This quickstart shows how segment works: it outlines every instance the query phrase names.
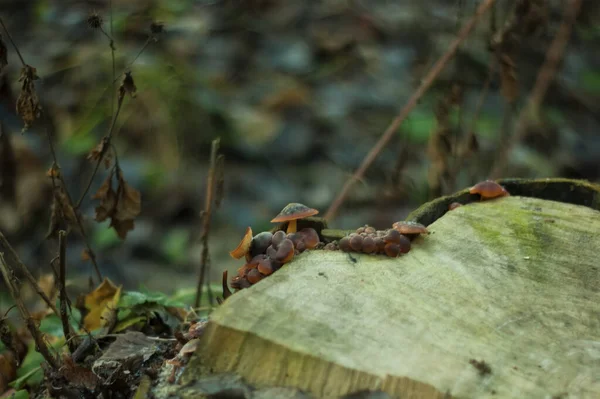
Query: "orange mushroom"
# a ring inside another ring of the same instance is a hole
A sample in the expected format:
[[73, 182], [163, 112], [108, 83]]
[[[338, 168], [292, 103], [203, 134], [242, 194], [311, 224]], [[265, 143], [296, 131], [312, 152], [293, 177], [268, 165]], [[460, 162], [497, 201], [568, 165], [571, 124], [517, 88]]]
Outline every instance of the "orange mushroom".
[[241, 241], [237, 247], [232, 251], [230, 251], [230, 256], [236, 259], [239, 259], [246, 255], [249, 251], [252, 240], [252, 231], [251, 227], [247, 227], [246, 231]]
[[401, 254], [400, 245], [392, 242], [390, 242], [386, 244], [384, 249], [385, 253], [388, 257], [397, 257]]
[[286, 238], [280, 244], [278, 248], [275, 256], [275, 260], [284, 263], [290, 262], [295, 253], [294, 245], [293, 245], [292, 241]]
[[510, 195], [504, 187], [497, 183], [491, 180], [487, 180], [478, 183], [469, 189], [469, 194], [479, 194], [482, 200], [487, 199], [495, 198]]
[[401, 221], [393, 223], [393, 229], [397, 231], [402, 234], [424, 234], [428, 233], [427, 228], [423, 225], [419, 223], [411, 221]]
[[259, 271], [257, 270], [259, 269], [251, 269], [247, 276], [248, 283], [249, 281], [251, 284], [255, 284], [259, 282], [263, 277]]
[[270, 221], [273, 223], [277, 223], [288, 222], [287, 233], [293, 233], [297, 231], [297, 220], [318, 214], [318, 210], [310, 208], [300, 203], [290, 203], [284, 207], [280, 213], [275, 218]]

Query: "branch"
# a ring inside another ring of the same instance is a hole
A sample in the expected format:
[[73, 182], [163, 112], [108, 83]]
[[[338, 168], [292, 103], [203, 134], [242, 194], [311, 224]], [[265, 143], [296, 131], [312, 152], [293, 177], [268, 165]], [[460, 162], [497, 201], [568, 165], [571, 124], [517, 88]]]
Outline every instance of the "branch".
[[564, 54], [571, 34], [572, 28], [575, 22], [581, 6], [582, 0], [570, 0], [566, 6], [564, 17], [556, 35], [547, 52], [545, 60], [538, 74], [537, 78], [526, 105], [519, 115], [514, 134], [497, 158], [490, 174], [490, 178], [495, 179], [500, 177], [508, 159], [511, 149], [515, 147], [523, 138], [527, 131], [527, 122], [532, 113], [538, 111], [541, 104], [550, 85], [553, 81], [558, 70], [558, 66]]
[[78, 341], [73, 338], [72, 331], [67, 312], [68, 299], [66, 289], [66, 232], [62, 230], [58, 232], [59, 242], [59, 281], [60, 291], [59, 295], [60, 317], [62, 323], [64, 335], [69, 348], [70, 352], [74, 353], [78, 346]]
[[23, 66], [27, 66], [18, 48], [12, 38], [1, 17], [0, 18], [0, 23], [2, 26], [8, 38], [16, 52]]
[[344, 201], [355, 181], [360, 180], [379, 154], [390, 140], [406, 118], [422, 97], [431, 86], [453, 56], [462, 42], [466, 39], [481, 17], [495, 2], [495, 0], [485, 0], [478, 8], [475, 13], [463, 27], [445, 54], [439, 59], [426, 76], [417, 90], [411, 97], [408, 102], [385, 131], [375, 145], [366, 156], [362, 163], [351, 178], [347, 180], [341, 191], [330, 207], [325, 215], [325, 219], [329, 221], [335, 216], [337, 211]]
[[210, 166], [208, 174], [205, 201], [205, 208], [202, 215], [203, 228], [201, 238], [202, 250], [200, 266], [200, 270], [195, 301], [195, 308], [201, 307], [200, 306], [203, 285], [210, 266], [210, 259], [208, 243], [210, 230], [213, 201], [213, 195], [215, 187], [215, 180], [217, 165], [217, 156], [219, 149], [220, 139], [218, 138], [212, 141], [210, 160]]
[[11, 295], [17, 306], [36, 344], [36, 349], [44, 358], [53, 369], [58, 369], [60, 365], [57, 359], [50, 352], [39, 330], [20, 296], [19, 288], [16, 283], [16, 278], [10, 271], [4, 257], [4, 253], [0, 252], [0, 270]]

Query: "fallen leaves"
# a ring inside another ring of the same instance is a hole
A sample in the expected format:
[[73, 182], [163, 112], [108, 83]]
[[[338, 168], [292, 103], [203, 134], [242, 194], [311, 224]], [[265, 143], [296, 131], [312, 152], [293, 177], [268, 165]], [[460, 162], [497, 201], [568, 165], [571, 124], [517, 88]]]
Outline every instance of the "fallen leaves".
[[22, 119], [24, 123], [24, 127], [23, 130], [27, 130], [35, 120], [40, 117], [42, 108], [39, 101], [35, 88], [34, 81], [40, 78], [36, 75], [36, 68], [26, 65], [21, 70], [19, 82], [22, 82], [21, 87], [21, 91], [18, 98], [16, 107], [17, 113]]
[[[126, 181], [120, 168], [116, 167], [111, 170], [109, 175], [92, 198], [100, 200], [100, 204], [96, 209], [96, 221], [101, 222], [107, 219], [111, 219], [110, 227], [113, 227], [121, 239], [125, 239], [129, 231], [134, 229], [134, 220], [141, 210], [141, 193], [129, 185]], [[117, 187], [116, 192], [113, 188], [113, 179], [116, 173]]]
[[106, 278], [96, 289], [85, 296], [84, 304], [85, 308], [88, 312], [84, 318], [84, 328], [89, 331], [93, 331], [100, 328], [107, 328], [108, 331], [111, 331], [117, 320], [116, 316], [118, 303], [120, 299], [122, 286], [117, 286]]

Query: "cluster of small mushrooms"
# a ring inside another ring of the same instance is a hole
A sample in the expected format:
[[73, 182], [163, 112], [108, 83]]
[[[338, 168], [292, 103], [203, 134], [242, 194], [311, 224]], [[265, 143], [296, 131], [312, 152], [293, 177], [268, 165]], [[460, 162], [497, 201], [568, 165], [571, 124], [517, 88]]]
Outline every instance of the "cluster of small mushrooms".
[[[411, 248], [411, 241], [419, 235], [429, 233], [425, 226], [416, 222], [406, 221], [394, 222], [391, 229], [379, 230], [367, 225], [360, 227], [353, 232], [337, 241], [333, 241], [326, 244], [322, 242], [319, 233], [314, 228], [308, 227], [297, 230], [298, 220], [317, 215], [318, 211], [300, 203], [289, 203], [271, 222], [288, 226], [285, 231], [278, 227], [272, 231], [262, 232], [254, 236], [251, 227], [248, 227], [240, 243], [230, 254], [235, 259], [245, 258], [246, 263], [238, 269], [238, 273], [230, 281], [231, 287], [237, 290], [247, 288], [275, 272], [303, 251], [320, 248], [327, 250], [340, 250], [346, 252], [355, 252], [367, 254], [381, 254], [391, 257], [397, 257], [409, 252]], [[470, 187], [469, 194], [479, 194], [482, 200], [490, 199], [509, 195], [505, 188], [493, 181], [487, 180]], [[223, 289], [225, 298], [231, 295], [227, 283], [227, 272], [223, 273]], [[453, 210], [463, 204], [454, 202], [449, 205], [449, 210]]]
[[292, 260], [294, 256], [308, 249], [315, 249], [320, 243], [320, 239], [316, 230], [312, 228], [303, 228], [297, 232], [297, 220], [316, 215], [318, 211], [299, 203], [289, 203], [271, 222], [276, 223], [287, 223], [286, 232], [280, 230], [273, 232], [262, 232], [253, 237], [252, 229], [248, 227], [245, 234], [237, 248], [229, 253], [235, 259], [245, 258], [247, 263], [238, 269], [238, 274], [231, 279], [231, 288], [242, 289], [258, 282]]

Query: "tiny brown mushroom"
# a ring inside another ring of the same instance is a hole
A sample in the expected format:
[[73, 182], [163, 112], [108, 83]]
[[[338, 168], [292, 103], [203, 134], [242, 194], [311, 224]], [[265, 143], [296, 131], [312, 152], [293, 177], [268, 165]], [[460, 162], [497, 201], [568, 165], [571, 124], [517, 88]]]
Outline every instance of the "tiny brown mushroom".
[[273, 236], [272, 232], [266, 231], [258, 234], [253, 238], [250, 247], [250, 255], [253, 257], [260, 254], [264, 254], [271, 243]]
[[276, 253], [274, 259], [280, 262], [285, 263], [289, 262], [293, 258], [295, 251], [292, 241], [288, 239], [284, 239], [279, 246]]
[[407, 253], [410, 251], [411, 247], [411, 242], [409, 238], [403, 235], [402, 234], [398, 243], [399, 247], [401, 253]]
[[349, 252], [351, 251], [350, 242], [350, 238], [348, 237], [344, 237], [340, 239], [338, 243], [338, 246], [340, 250], [345, 252]]
[[280, 230], [273, 234], [272, 239], [272, 244], [273, 248], [277, 249], [280, 243], [286, 238], [286, 234], [284, 231]]
[[411, 221], [401, 221], [393, 223], [393, 229], [397, 231], [402, 234], [424, 234], [428, 233], [427, 228], [423, 225], [419, 223]]
[[298, 203], [290, 203], [282, 209], [282, 211], [275, 218], [270, 221], [273, 223], [277, 223], [288, 222], [287, 233], [293, 233], [297, 231], [297, 220], [316, 215], [320, 212], [315, 209], [307, 207], [306, 205]]
[[263, 275], [267, 276], [271, 274], [275, 271], [274, 267], [273, 267], [271, 259], [267, 257], [264, 257], [266, 258], [260, 260], [257, 268], [259, 272]]
[[268, 247], [266, 251], [266, 255], [272, 259], [276, 259], [277, 249], [272, 245]]
[[370, 234], [372, 234], [376, 233], [376, 229], [370, 226], [366, 226], [365, 229], [365, 233]]
[[377, 249], [377, 252], [383, 253], [386, 243], [383, 238], [379, 237], [378, 237], [374, 239]]
[[367, 254], [372, 253], [377, 251], [377, 246], [374, 239], [373, 238], [368, 236], [363, 239], [362, 247], [362, 251]]
[[350, 243], [350, 248], [354, 251], [359, 252], [362, 250], [362, 246], [364, 239], [362, 236], [358, 235], [355, 236], [350, 239], [349, 245]]
[[509, 196], [510, 195], [504, 187], [497, 183], [491, 180], [486, 180], [476, 184], [468, 190], [470, 194], [479, 194], [482, 200], [505, 196]]
[[251, 227], [247, 227], [244, 235], [238, 246], [234, 250], [230, 251], [230, 256], [236, 259], [239, 259], [245, 256], [249, 251], [252, 239], [252, 231]]
[[319, 244], [320, 240], [319, 241], [319, 236], [315, 229], [311, 228], [305, 228], [301, 230], [300, 229], [299, 233], [302, 234], [304, 243], [307, 249], [313, 249]]
[[400, 232], [394, 229], [390, 229], [387, 233], [383, 238], [383, 240], [387, 243], [399, 243], [402, 235]]
[[257, 270], [259, 269], [251, 269], [247, 276], [248, 283], [249, 281], [251, 284], [255, 284], [259, 282], [263, 277], [259, 271]]
[[385, 254], [389, 257], [398, 257], [401, 253], [399, 244], [391, 242], [385, 245]]

